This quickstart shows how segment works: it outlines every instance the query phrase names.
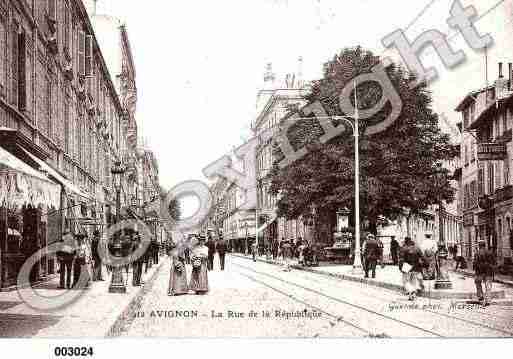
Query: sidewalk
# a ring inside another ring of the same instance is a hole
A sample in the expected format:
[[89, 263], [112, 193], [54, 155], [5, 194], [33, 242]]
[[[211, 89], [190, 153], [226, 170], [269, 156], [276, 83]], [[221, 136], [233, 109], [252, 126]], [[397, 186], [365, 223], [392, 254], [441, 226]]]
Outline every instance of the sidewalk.
[[[510, 287], [513, 287], [513, 278], [510, 276], [505, 275], [501, 274], [496, 274], [494, 277], [494, 282]], [[469, 277], [473, 277], [475, 273], [471, 270], [467, 269], [465, 270], [459, 269], [452, 272]]]
[[[127, 284], [127, 293], [123, 294], [109, 293], [110, 276], [105, 269], [102, 274], [105, 281], [91, 282], [90, 286], [77, 301], [59, 310], [51, 312], [41, 312], [30, 307], [21, 300], [17, 291], [0, 293], [0, 337], [21, 338], [25, 337], [46, 338], [56, 338], [60, 337], [73, 338], [102, 338], [108, 336], [115, 336], [120, 331], [125, 320], [139, 306], [143, 296], [150, 288], [166, 258], [161, 257], [158, 265], [153, 265], [143, 276], [144, 285], [140, 287], [132, 287], [132, 274], [130, 269], [127, 281], [126, 274], [123, 270], [124, 279]], [[49, 297], [58, 295], [63, 291], [58, 289], [59, 281], [58, 277], [35, 288], [40, 295]]]
[[[396, 266], [385, 266], [385, 268], [377, 267], [376, 272], [376, 279], [366, 278], [362, 275], [356, 275], [352, 273], [352, 265], [324, 264], [317, 267], [304, 267], [297, 265], [292, 265], [292, 268], [313, 273], [334, 277], [345, 280], [363, 283], [369, 285], [380, 287], [396, 291], [403, 292], [402, 278], [401, 274]], [[452, 285], [452, 289], [434, 289], [434, 280], [430, 281], [424, 281], [425, 291], [420, 296], [435, 299], [477, 299], [475, 293], [475, 285], [473, 280], [460, 274], [450, 273]], [[506, 296], [505, 289], [508, 289], [502, 284], [494, 284], [491, 298], [498, 299], [504, 299]], [[258, 257], [258, 261], [277, 265], [281, 265], [280, 261], [272, 260], [268, 260], [263, 257]], [[252, 256], [247, 256], [232, 253], [231, 255], [252, 260]]]

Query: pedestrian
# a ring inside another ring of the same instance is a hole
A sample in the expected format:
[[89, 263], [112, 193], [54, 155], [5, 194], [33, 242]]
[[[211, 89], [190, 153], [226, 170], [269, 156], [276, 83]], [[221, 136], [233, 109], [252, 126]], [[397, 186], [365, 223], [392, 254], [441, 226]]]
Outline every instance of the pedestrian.
[[393, 236], [390, 243], [390, 252], [394, 267], [395, 266], [398, 264], [398, 258], [399, 244], [395, 237], [396, 236]]
[[193, 291], [197, 294], [205, 294], [209, 291], [207, 263], [208, 259], [208, 248], [205, 244], [205, 236], [200, 236], [199, 240], [192, 250], [192, 258], [191, 256], [192, 266], [191, 278], [190, 280], [189, 289]]
[[129, 277], [128, 276], [130, 264], [127, 259], [130, 257], [133, 248], [132, 247], [133, 245], [130, 239], [131, 236], [134, 231], [131, 229], [127, 229], [125, 233], [126, 234], [120, 234], [121, 244], [121, 254], [123, 258], [125, 258], [127, 264], [124, 265], [124, 266], [126, 273], [127, 278]]
[[133, 236], [132, 247], [132, 253], [135, 257], [132, 264], [133, 271], [132, 278], [132, 286], [140, 286], [142, 283], [142, 275], [144, 259], [144, 255], [146, 251], [142, 242], [141, 238], [138, 232], [135, 232]]
[[400, 250], [399, 261], [399, 268], [402, 274], [402, 278], [405, 291], [411, 301], [415, 300], [418, 291], [420, 291], [422, 287], [422, 271], [424, 264], [422, 251], [420, 249], [413, 241], [410, 237], [406, 237], [403, 246]]
[[153, 262], [156, 266], [159, 262], [159, 257], [160, 245], [158, 241], [156, 239], [153, 243]]
[[257, 240], [255, 240], [252, 244], [251, 246], [252, 250], [252, 257], [254, 262], [256, 262], [257, 252]]
[[77, 253], [73, 267], [73, 288], [78, 289], [86, 288], [89, 284], [90, 278], [90, 272], [88, 267], [90, 264], [90, 252], [87, 246], [86, 241], [87, 237], [83, 234], [77, 234], [75, 237], [78, 243]]
[[221, 234], [220, 237], [220, 238], [216, 246], [217, 252], [218, 254], [221, 271], [224, 271], [225, 265], [225, 256], [227, 249], [227, 244], [225, 240], [223, 238]]
[[73, 262], [76, 255], [76, 242], [70, 232], [63, 233], [63, 237], [59, 244], [60, 247], [56, 254], [59, 262], [60, 280], [60, 289], [71, 289], [71, 277]]
[[207, 247], [208, 249], [208, 268], [206, 268], [210, 271], [213, 271], [214, 265], [213, 267], [215, 253], [216, 249], [216, 245], [215, 242], [210, 233], [208, 235]]
[[283, 262], [284, 266], [283, 271], [289, 272], [291, 270], [290, 267], [290, 262], [292, 259], [292, 244], [287, 240], [286, 240], [282, 242], [282, 250]]
[[185, 265], [184, 248], [178, 248], [172, 244], [170, 254], [171, 259], [170, 272], [168, 291], [168, 295], [172, 296], [188, 294], [189, 290], [186, 269]]
[[152, 258], [151, 251], [152, 251], [151, 240], [146, 246], [143, 257], [144, 269], [144, 273], [147, 273], [148, 269], [151, 268], [151, 256]]
[[279, 247], [279, 243], [277, 238], [274, 238], [272, 242], [272, 248], [273, 260], [276, 260], [278, 256]]
[[[496, 259], [492, 251], [486, 248], [485, 240], [478, 243], [478, 249], [473, 262], [473, 266], [475, 274], [475, 281], [477, 296], [480, 303], [484, 306], [488, 306], [490, 303], [490, 299], [493, 279], [494, 279], [496, 263]], [[485, 289], [483, 293], [483, 283], [484, 282]]]
[[365, 242], [365, 246], [363, 254], [365, 259], [365, 278], [369, 278], [369, 270], [373, 279], [375, 278], [376, 274], [376, 266], [378, 261], [380, 257], [380, 251], [379, 244], [375, 237], [372, 233], [369, 233]]
[[91, 253], [93, 264], [93, 276], [92, 281], [103, 281], [102, 274], [102, 261], [100, 253], [101, 248], [100, 245], [101, 244], [100, 239], [100, 232], [96, 229], [93, 233], [93, 238], [91, 244]]

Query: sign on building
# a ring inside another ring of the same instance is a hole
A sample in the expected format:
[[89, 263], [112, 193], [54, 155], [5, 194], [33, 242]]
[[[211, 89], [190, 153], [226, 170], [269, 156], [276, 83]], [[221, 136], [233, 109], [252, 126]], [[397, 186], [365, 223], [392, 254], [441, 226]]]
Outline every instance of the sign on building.
[[477, 155], [479, 161], [500, 160], [504, 159], [506, 155], [506, 145], [503, 143], [477, 143]]

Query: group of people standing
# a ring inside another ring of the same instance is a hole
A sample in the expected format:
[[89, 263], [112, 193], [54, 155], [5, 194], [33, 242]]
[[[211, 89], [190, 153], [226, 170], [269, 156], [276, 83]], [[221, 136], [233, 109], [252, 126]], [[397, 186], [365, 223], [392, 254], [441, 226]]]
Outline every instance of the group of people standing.
[[59, 289], [84, 288], [89, 286], [91, 280], [96, 281], [102, 281], [101, 261], [101, 257], [98, 250], [99, 240], [99, 231], [94, 231], [92, 240], [90, 241], [85, 233], [72, 234], [71, 232], [65, 232], [60, 243], [60, 247], [56, 254], [59, 265], [60, 278], [59, 285]]
[[[99, 230], [94, 230], [91, 240], [85, 233], [72, 234], [71, 232], [65, 232], [61, 241], [59, 250], [57, 252], [57, 257], [60, 267], [60, 289], [83, 288], [87, 288], [91, 281], [104, 281], [103, 276], [103, 260], [107, 255], [107, 249], [113, 256], [115, 252], [112, 240], [107, 247], [102, 248], [101, 236]], [[142, 273], [147, 271], [154, 264], [158, 264], [159, 258], [160, 245], [155, 239], [148, 243], [144, 243], [136, 230], [127, 229], [122, 233], [121, 248], [121, 256], [127, 260], [127, 264], [123, 266], [128, 277], [129, 270], [131, 266], [133, 272], [132, 281], [132, 286], [140, 286], [142, 283]], [[106, 268], [108, 272], [112, 272], [112, 267], [107, 264]], [[138, 255], [131, 257], [136, 251]]]
[[[430, 251], [422, 251], [410, 237], [405, 237], [404, 245], [400, 248], [398, 265], [402, 275], [403, 284], [410, 301], [414, 300], [417, 294], [424, 290], [424, 285], [423, 281], [426, 279], [435, 279], [425, 275], [427, 268], [429, 273], [432, 262], [435, 267], [435, 272], [441, 272], [440, 263], [438, 256], [438, 250], [434, 255], [436, 260], [432, 261], [429, 257], [431, 255]], [[484, 307], [490, 304], [492, 284], [496, 269], [496, 259], [493, 253], [488, 249], [484, 241], [478, 242], [478, 250], [474, 258], [473, 265], [475, 274], [474, 279], [476, 287], [476, 293], [479, 301]]]
[[[214, 263], [215, 253], [218, 252], [219, 264], [221, 271], [224, 271], [225, 265], [225, 257], [227, 250], [227, 242], [221, 237], [216, 242], [210, 234], [207, 242], [206, 236], [199, 235], [196, 242], [191, 249], [181, 245], [170, 244], [169, 253], [171, 259], [171, 263], [169, 279], [168, 295], [172, 296], [188, 294], [191, 291], [198, 295], [206, 294], [209, 290], [208, 276], [208, 272], [214, 270]], [[190, 282], [187, 278], [187, 265], [191, 266]]]

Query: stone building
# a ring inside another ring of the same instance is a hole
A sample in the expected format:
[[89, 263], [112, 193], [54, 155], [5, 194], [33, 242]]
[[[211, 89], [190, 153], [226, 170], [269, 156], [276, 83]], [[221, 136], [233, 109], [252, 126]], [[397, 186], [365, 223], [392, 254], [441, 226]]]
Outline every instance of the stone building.
[[[63, 216], [53, 220], [39, 209], [39, 214], [24, 222], [48, 223], [29, 228], [38, 232], [37, 242], [30, 246], [32, 251], [58, 240], [63, 231], [81, 231], [90, 232], [94, 229], [102, 229], [111, 221], [115, 199], [110, 172], [114, 161], [122, 161], [127, 155], [127, 143], [130, 139], [129, 130], [134, 124], [130, 117], [133, 95], [130, 91], [130, 76], [126, 79], [121, 76], [119, 90], [107, 65], [91, 20], [81, 0], [10, 0], [0, 2], [0, 124], [1, 146], [61, 187], [60, 212], [52, 212], [52, 216]], [[11, 285], [17, 264], [7, 264], [10, 255], [6, 243], [9, 239], [8, 233], [20, 232], [24, 229], [23, 214], [9, 209], [1, 240], [1, 268], [10, 267], [7, 279], [4, 269], [0, 286]], [[41, 271], [51, 273], [53, 264], [50, 258]], [[0, 190], [19, 192], [24, 189], [3, 186]], [[38, 206], [30, 201], [35, 196], [28, 196], [23, 206]], [[127, 75], [133, 70], [128, 65], [120, 75]], [[13, 203], [7, 203], [4, 198], [4, 207], [17, 208]], [[122, 202], [127, 203], [126, 191], [123, 191]], [[124, 58], [129, 60], [131, 55], [125, 54]]]
[[503, 76], [502, 62], [499, 66], [499, 76], [495, 83], [467, 94], [457, 106], [456, 111], [460, 112], [462, 117], [463, 139], [461, 150], [461, 193], [460, 205], [463, 215], [463, 234], [462, 245], [464, 249], [463, 253], [469, 260], [474, 256], [479, 239], [485, 241], [488, 247], [494, 251], [500, 262], [511, 262], [513, 243], [511, 221], [513, 213], [513, 188], [510, 171], [513, 155], [512, 133], [513, 121], [513, 110], [512, 65], [509, 64], [507, 77]]

